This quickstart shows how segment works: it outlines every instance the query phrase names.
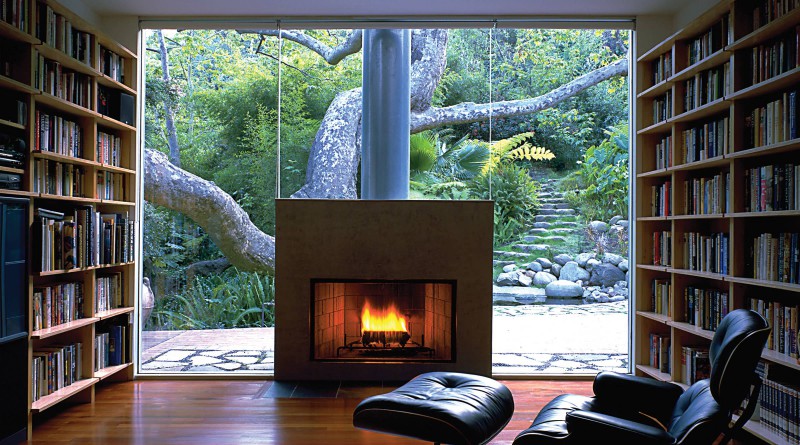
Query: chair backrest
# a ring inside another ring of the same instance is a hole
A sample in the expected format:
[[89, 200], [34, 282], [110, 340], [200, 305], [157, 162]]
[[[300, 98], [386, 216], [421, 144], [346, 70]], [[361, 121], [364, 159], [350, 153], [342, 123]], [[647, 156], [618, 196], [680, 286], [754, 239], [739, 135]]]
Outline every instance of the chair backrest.
[[668, 430], [677, 440], [679, 444], [702, 444], [711, 443], [727, 426], [734, 409], [738, 407], [749, 392], [759, 358], [769, 335], [770, 329], [765, 319], [756, 312], [744, 309], [739, 309], [731, 312], [723, 319], [714, 335], [709, 350], [709, 356], [711, 364], [711, 378], [698, 381], [682, 394], [674, 408]]
[[749, 392], [757, 364], [770, 332], [769, 324], [761, 315], [754, 311], [743, 309], [738, 309], [731, 312], [723, 318], [712, 340], [709, 350], [709, 356], [711, 364], [710, 389], [714, 398], [724, 410], [729, 411], [738, 407]]

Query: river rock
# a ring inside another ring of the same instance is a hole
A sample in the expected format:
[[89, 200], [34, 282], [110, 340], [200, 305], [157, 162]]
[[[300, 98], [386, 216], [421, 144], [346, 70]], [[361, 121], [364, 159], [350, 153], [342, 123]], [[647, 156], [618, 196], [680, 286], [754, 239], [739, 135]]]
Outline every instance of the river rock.
[[548, 284], [545, 289], [545, 293], [548, 298], [581, 298], [583, 295], [583, 288], [579, 285], [573, 282], [564, 280], [557, 280]]
[[602, 221], [593, 221], [589, 223], [589, 228], [592, 232], [597, 233], [604, 233], [608, 231], [609, 225], [606, 223]]
[[617, 267], [609, 263], [603, 263], [596, 266], [591, 270], [590, 284], [601, 285], [605, 287], [611, 287], [618, 281], [625, 280], [625, 273], [623, 272]]
[[510, 272], [517, 270], [517, 268], [516, 264], [510, 264], [503, 267], [503, 271], [507, 273]]
[[617, 254], [611, 253], [606, 253], [603, 258], [603, 262], [613, 264], [614, 266], [618, 266], [624, 259], [623, 257]]
[[619, 268], [624, 272], [628, 272], [629, 268], [629, 264], [628, 260], [622, 260], [618, 265]]
[[539, 263], [544, 269], [548, 269], [552, 266], [552, 262], [549, 259], [541, 257], [542, 258], [537, 258], [535, 261]]
[[543, 268], [541, 264], [536, 261], [532, 262], [527, 265], [527, 269], [532, 271], [535, 272], [540, 272], [544, 269]]
[[553, 264], [550, 269], [550, 273], [556, 277], [560, 277], [560, 272], [562, 268], [562, 266], [558, 264]]
[[518, 281], [520, 285], [528, 287], [531, 286], [532, 282], [533, 282], [533, 278], [528, 275], [524, 273], [522, 273], [518, 275]]
[[613, 225], [618, 223], [617, 222], [624, 219], [624, 217], [619, 215], [617, 215], [613, 217], [612, 218], [609, 222], [609, 225]]
[[591, 272], [594, 268], [602, 263], [598, 260], [594, 258], [590, 259], [586, 262], [586, 264], [585, 269]]
[[568, 261], [572, 261], [572, 257], [570, 255], [566, 254], [558, 254], [560, 255], [556, 255], [553, 259], [553, 262], [562, 266], [566, 264]]
[[592, 252], [588, 253], [581, 253], [576, 256], [575, 260], [578, 264], [581, 267], [585, 268], [587, 265], [587, 261], [596, 257], [596, 254]]
[[513, 286], [518, 284], [519, 273], [516, 271], [511, 272], [505, 272], [499, 274], [496, 280], [497, 285], [502, 286]]
[[536, 286], [546, 286], [558, 279], [555, 276], [547, 272], [537, 272], [533, 279], [533, 284]]
[[561, 270], [559, 277], [559, 279], [569, 281], [575, 282], [579, 280], [584, 281], [589, 280], [590, 276], [591, 276], [589, 272], [579, 266], [577, 262], [573, 261], [568, 261]]

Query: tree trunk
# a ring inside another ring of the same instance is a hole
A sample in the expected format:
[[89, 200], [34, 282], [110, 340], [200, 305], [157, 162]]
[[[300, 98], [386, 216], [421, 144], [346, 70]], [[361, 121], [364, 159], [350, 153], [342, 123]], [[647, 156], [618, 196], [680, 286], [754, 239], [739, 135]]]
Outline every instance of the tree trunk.
[[164, 38], [161, 30], [157, 30], [159, 42], [159, 48], [162, 70], [162, 79], [165, 89], [165, 99], [164, 103], [165, 121], [169, 151], [170, 162], [174, 165], [180, 168], [181, 164], [180, 155], [180, 151], [177, 138], [177, 132], [174, 121], [174, 102], [171, 77], [169, 73], [168, 56]]

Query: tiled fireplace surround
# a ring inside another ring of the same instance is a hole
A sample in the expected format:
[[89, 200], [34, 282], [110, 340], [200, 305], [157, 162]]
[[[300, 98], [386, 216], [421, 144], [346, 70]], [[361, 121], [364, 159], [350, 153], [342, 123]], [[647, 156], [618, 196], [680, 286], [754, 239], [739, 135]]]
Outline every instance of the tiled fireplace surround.
[[[284, 199], [276, 202], [276, 284], [275, 379], [280, 380], [404, 380], [427, 371], [455, 371], [489, 375], [491, 370], [492, 299], [491, 295], [492, 223], [492, 201], [430, 201], [314, 200]], [[434, 349], [434, 354], [400, 358], [336, 359], [336, 349], [344, 343], [346, 329], [350, 329], [348, 338], [355, 338], [360, 297], [378, 292], [406, 295], [410, 304], [424, 310], [411, 312], [412, 341]], [[428, 319], [424, 329], [419, 328], [424, 319]], [[350, 316], [349, 328], [343, 322]]]

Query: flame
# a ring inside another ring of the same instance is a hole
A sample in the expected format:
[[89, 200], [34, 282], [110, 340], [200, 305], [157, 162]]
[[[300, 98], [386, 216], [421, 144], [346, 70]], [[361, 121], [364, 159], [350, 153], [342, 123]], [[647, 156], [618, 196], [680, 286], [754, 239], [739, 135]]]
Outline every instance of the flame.
[[406, 322], [405, 318], [400, 315], [394, 304], [392, 304], [387, 308], [371, 308], [370, 303], [366, 300], [362, 312], [362, 334], [367, 331], [380, 332], [407, 332]]

